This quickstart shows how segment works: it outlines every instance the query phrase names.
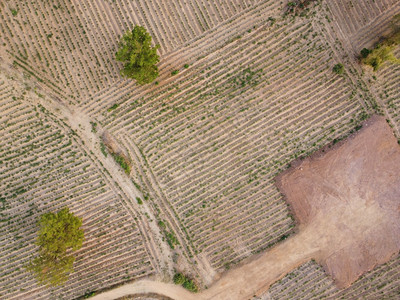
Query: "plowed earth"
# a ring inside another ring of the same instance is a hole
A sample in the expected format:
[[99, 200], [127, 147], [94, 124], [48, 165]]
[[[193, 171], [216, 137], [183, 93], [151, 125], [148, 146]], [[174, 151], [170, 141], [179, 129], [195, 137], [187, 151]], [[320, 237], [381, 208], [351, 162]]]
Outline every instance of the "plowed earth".
[[281, 190], [286, 196], [300, 224], [300, 231], [310, 230], [314, 237], [314, 242], [319, 250], [318, 254], [314, 257], [336, 281], [339, 288], [347, 287], [366, 271], [370, 270], [377, 264], [381, 264], [389, 260], [400, 248], [400, 173], [398, 167], [400, 163], [400, 148], [390, 128], [384, 118], [375, 116], [366, 122], [360, 133], [350, 138], [344, 143], [327, 152], [323, 149], [313, 156], [303, 161], [282, 175], [278, 180]]

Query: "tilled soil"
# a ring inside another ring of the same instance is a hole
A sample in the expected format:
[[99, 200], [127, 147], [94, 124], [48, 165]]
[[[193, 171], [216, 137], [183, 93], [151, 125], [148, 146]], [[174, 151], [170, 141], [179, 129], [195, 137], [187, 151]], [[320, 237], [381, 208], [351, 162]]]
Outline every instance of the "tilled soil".
[[320, 250], [315, 258], [335, 280], [339, 288], [347, 287], [365, 272], [372, 269], [375, 265], [384, 263], [400, 250], [400, 172], [398, 168], [400, 164], [400, 148], [387, 123], [383, 117], [374, 116], [366, 122], [360, 132], [330, 149], [325, 147], [311, 157], [299, 162], [278, 178], [278, 184], [285, 195], [292, 208], [296, 218], [300, 224], [300, 231], [308, 230], [314, 228], [311, 232], [318, 238], [314, 242]]

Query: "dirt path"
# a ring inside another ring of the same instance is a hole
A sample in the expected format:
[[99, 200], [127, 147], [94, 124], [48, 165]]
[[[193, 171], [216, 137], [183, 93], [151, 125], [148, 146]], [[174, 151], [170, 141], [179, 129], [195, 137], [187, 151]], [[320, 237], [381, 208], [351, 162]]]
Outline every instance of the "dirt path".
[[316, 237], [309, 231], [305, 230], [273, 248], [269, 251], [245, 264], [239, 266], [229, 271], [209, 289], [197, 294], [192, 294], [181, 287], [176, 285], [153, 281], [145, 280], [135, 282], [98, 295], [90, 299], [96, 300], [115, 299], [125, 295], [141, 293], [155, 293], [166, 296], [176, 300], [207, 299], [244, 299], [255, 295], [259, 295], [267, 290], [271, 284], [285, 275], [294, 268], [310, 260], [318, 251], [318, 247], [315, 246]]

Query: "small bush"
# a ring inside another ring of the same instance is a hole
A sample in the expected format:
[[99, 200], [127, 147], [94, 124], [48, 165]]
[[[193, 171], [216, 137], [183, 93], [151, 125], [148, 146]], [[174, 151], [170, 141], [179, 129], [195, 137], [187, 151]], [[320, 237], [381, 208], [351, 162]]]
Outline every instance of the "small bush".
[[140, 197], [136, 197], [136, 199], [139, 205], [143, 204], [143, 202], [141, 198]]
[[96, 133], [97, 131], [97, 123], [95, 122], [90, 121], [91, 127], [92, 127], [91, 131], [92, 133]]
[[128, 161], [121, 155], [115, 154], [116, 153], [112, 154], [112, 155], [114, 159], [121, 167], [125, 172], [127, 174], [129, 174], [131, 169]]
[[100, 144], [100, 149], [104, 156], [107, 157], [108, 153], [107, 153], [105, 144], [102, 142]]
[[13, 16], [16, 16], [18, 14], [18, 10], [14, 9], [10, 9]]
[[185, 64], [184, 67], [185, 69], [189, 68], [189, 64]]
[[171, 75], [175, 75], [179, 73], [179, 70], [175, 70], [171, 72]]
[[178, 285], [181, 285], [186, 289], [192, 292], [198, 292], [198, 288], [195, 282], [191, 279], [187, 277], [181, 273], [176, 273], [173, 278], [174, 283]]
[[116, 109], [117, 107], [118, 109], [119, 104], [115, 103], [115, 104], [111, 106], [111, 107], [107, 109], [108, 112], [112, 112], [111, 111]]
[[161, 228], [165, 229], [166, 227], [165, 223], [161, 220], [158, 222], [158, 224]]
[[176, 273], [173, 278], [173, 282], [178, 285], [182, 285], [185, 282], [186, 278], [182, 273]]
[[179, 243], [175, 235], [172, 233], [165, 231], [166, 239], [167, 237], [167, 242], [171, 248], [171, 249], [175, 249], [175, 245], [178, 245]]
[[186, 279], [184, 283], [182, 285], [184, 288], [192, 292], [197, 292], [198, 290], [198, 289], [194, 281], [189, 279]]
[[368, 57], [368, 56], [371, 52], [371, 50], [366, 48], [363, 48], [360, 53], [361, 54], [361, 58], [365, 58]]
[[339, 74], [339, 75], [344, 73], [344, 68], [343, 64], [340, 63], [335, 65], [334, 66], [332, 70], [334, 73]]

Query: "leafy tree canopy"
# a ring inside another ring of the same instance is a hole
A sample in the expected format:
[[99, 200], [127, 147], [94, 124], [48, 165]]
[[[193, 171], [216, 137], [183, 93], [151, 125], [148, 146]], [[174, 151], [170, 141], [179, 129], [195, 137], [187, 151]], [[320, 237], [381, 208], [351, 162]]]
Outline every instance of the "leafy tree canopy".
[[41, 216], [39, 222], [40, 227], [36, 243], [39, 247], [39, 256], [31, 260], [27, 267], [36, 277], [39, 283], [55, 286], [64, 283], [68, 278], [69, 273], [73, 271], [74, 256], [65, 254], [68, 249], [77, 250], [81, 247], [84, 239], [84, 234], [81, 228], [82, 222], [81, 218], [74, 216], [66, 206], [57, 213], [48, 212]]
[[61, 285], [68, 280], [69, 275], [73, 270], [73, 263], [75, 259], [72, 255], [68, 256], [56, 257], [55, 258], [47, 255], [42, 254], [30, 261], [28, 266], [28, 270], [32, 272], [35, 276], [39, 284], [53, 286]]
[[133, 30], [125, 33], [121, 39], [118, 50], [116, 53], [116, 59], [124, 63], [124, 68], [120, 71], [121, 75], [134, 79], [140, 84], [145, 84], [154, 81], [158, 74], [158, 69], [156, 65], [159, 61], [159, 57], [156, 52], [160, 45], [153, 47], [151, 45], [151, 37], [144, 27], [136, 25]]
[[73, 251], [81, 248], [84, 237], [83, 230], [80, 228], [82, 224], [82, 220], [70, 213], [68, 208], [66, 206], [57, 213], [47, 213], [42, 215], [39, 222], [40, 228], [39, 235], [37, 241], [38, 246], [47, 254], [56, 256], [65, 254], [68, 248], [72, 248]]

